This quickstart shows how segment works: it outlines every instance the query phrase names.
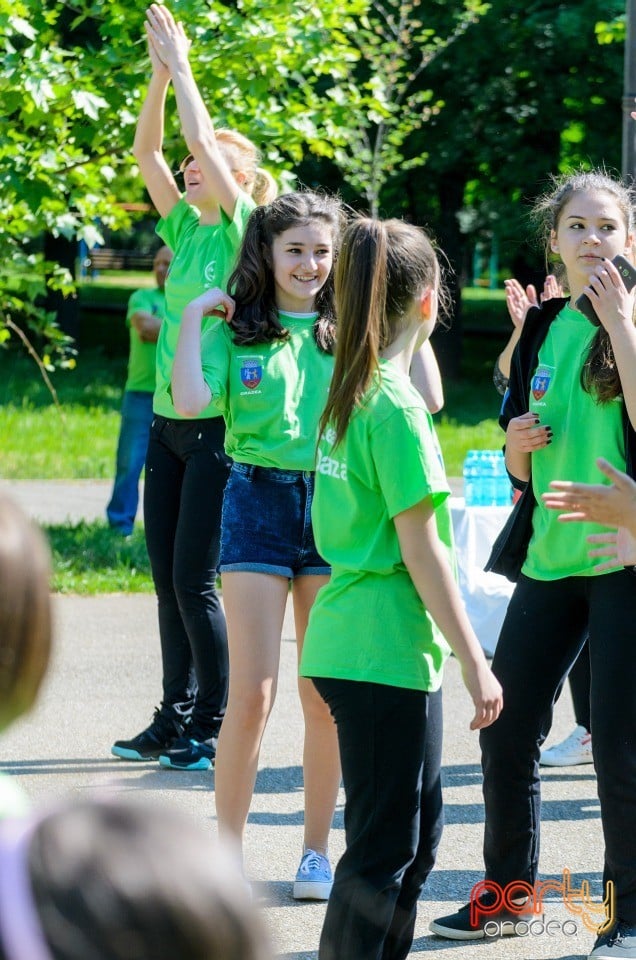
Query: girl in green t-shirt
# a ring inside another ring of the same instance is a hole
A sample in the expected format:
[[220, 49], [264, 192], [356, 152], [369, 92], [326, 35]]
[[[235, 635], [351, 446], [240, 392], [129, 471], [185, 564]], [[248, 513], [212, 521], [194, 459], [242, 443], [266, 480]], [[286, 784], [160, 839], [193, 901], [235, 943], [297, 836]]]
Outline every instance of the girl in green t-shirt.
[[471, 729], [479, 729], [495, 721], [502, 707], [501, 689], [491, 672], [462, 604], [452, 568], [452, 544], [446, 500], [449, 492], [430, 416], [409, 378], [412, 356], [435, 326], [440, 288], [438, 263], [431, 243], [422, 230], [396, 220], [382, 221], [363, 219], [345, 230], [336, 276], [338, 331], [333, 380], [321, 420], [314, 516], [317, 544], [332, 567], [332, 577], [312, 609], [299, 671], [311, 679], [330, 709], [337, 726], [345, 794], [346, 850], [337, 867], [320, 943], [320, 960], [406, 957], [411, 946], [418, 897], [433, 863], [441, 832], [441, 684], [443, 663], [451, 647], [460, 662], [464, 679], [475, 706]]
[[[228, 660], [225, 617], [216, 589], [222, 496], [230, 465], [224, 453], [224, 422], [215, 409], [202, 410], [196, 418], [181, 417], [175, 410], [168, 390], [183, 306], [206, 289], [225, 284], [234, 264], [247, 220], [257, 202], [264, 202], [276, 192], [258, 169], [258, 153], [253, 143], [236, 131], [215, 129], [193, 77], [189, 59], [189, 40], [166, 6], [152, 4], [147, 12], [146, 30], [152, 71], [136, 129], [133, 152], [148, 191], [161, 219], [156, 231], [174, 254], [165, 284], [166, 308], [156, 349], [156, 384], [145, 472], [144, 513], [146, 540], [157, 597], [162, 663], [162, 699], [150, 725], [132, 738], [116, 740], [110, 752], [124, 760], [158, 760], [164, 768], [183, 770], [209, 770], [214, 761], [215, 745], [227, 702]], [[190, 152], [181, 165], [183, 195], [163, 151], [164, 113], [169, 85], [173, 86], [183, 136]]]
[[[195, 299], [184, 311], [172, 376], [173, 401], [183, 416], [194, 416], [212, 402], [227, 421], [226, 446], [234, 461], [224, 496], [220, 566], [230, 654], [230, 687], [228, 705], [218, 744], [215, 778], [216, 808], [221, 832], [242, 840], [254, 788], [261, 740], [275, 698], [283, 623], [290, 581], [299, 654], [310, 609], [319, 589], [328, 581], [329, 567], [315, 549], [311, 520], [317, 428], [330, 383], [335, 322], [332, 269], [343, 221], [341, 205], [335, 198], [305, 192], [286, 194], [251, 214], [235, 271], [228, 284], [234, 298], [216, 288]], [[332, 881], [326, 846], [341, 778], [335, 729], [327, 708], [309, 681], [301, 679], [298, 687], [304, 716], [305, 848], [293, 888], [297, 899], [328, 899]], [[201, 336], [203, 316], [221, 312], [228, 322]]]
[[[493, 659], [493, 669], [503, 687], [507, 705], [499, 721], [481, 735], [485, 812], [484, 856], [487, 876], [480, 897], [455, 913], [435, 920], [429, 928], [438, 935], [460, 940], [483, 938], [512, 920], [507, 931], [523, 933], [530, 910], [541, 906], [524, 902], [521, 889], [533, 890], [539, 870], [541, 796], [539, 770], [540, 748], [551, 728], [553, 709], [568, 671], [589, 635], [592, 745], [605, 842], [604, 897], [615, 897], [589, 956], [593, 960], [636, 956], [636, 646], [634, 642], [636, 592], [633, 574], [615, 565], [613, 570], [589, 557], [586, 537], [594, 528], [593, 524], [562, 524], [540, 499], [553, 481], [567, 476], [579, 483], [595, 481], [594, 457], [599, 455], [634, 478], [636, 471], [636, 328], [634, 324], [635, 292], [627, 290], [614, 258], [632, 259], [636, 229], [633, 192], [601, 170], [560, 177], [537, 205], [549, 254], [563, 263], [568, 297], [552, 299], [529, 310], [513, 357], [509, 386], [500, 415], [508, 471], [522, 495], [494, 548], [487, 567], [516, 581]], [[498, 898], [498, 890], [517, 883], [518, 909], [527, 913], [518, 927], [508, 897]], [[596, 312], [588, 318], [585, 296]]]

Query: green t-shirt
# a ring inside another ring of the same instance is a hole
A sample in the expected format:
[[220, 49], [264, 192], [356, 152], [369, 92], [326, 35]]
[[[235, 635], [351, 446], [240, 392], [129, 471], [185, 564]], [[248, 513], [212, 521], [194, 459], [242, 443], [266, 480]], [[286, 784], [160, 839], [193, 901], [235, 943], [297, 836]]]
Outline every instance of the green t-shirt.
[[212, 393], [215, 413], [222, 413], [226, 422], [225, 446], [227, 454], [236, 461], [266, 467], [310, 471], [314, 471], [318, 422], [326, 401], [333, 368], [333, 357], [320, 350], [315, 341], [313, 329], [317, 314], [303, 315], [280, 313], [281, 324], [290, 331], [289, 339], [238, 347], [233, 341], [234, 334], [225, 323], [218, 324], [202, 338], [203, 375]]
[[312, 519], [318, 551], [332, 567], [331, 580], [320, 591], [311, 611], [300, 667], [301, 675], [371, 682], [427, 691], [438, 690], [449, 648], [419, 596], [403, 561], [393, 517], [431, 496], [439, 535], [454, 569], [452, 529], [447, 497], [450, 493], [438, 442], [427, 407], [409, 379], [389, 361], [381, 361], [381, 378], [378, 389], [369, 391], [362, 406], [354, 414], [339, 447], [332, 449], [333, 431], [328, 428], [319, 445]]
[[[186, 305], [206, 290], [215, 287], [225, 288], [233, 268], [249, 216], [255, 207], [254, 201], [243, 191], [239, 191], [232, 221], [221, 210], [221, 221], [214, 225], [200, 225], [198, 212], [184, 200], [180, 199], [167, 216], [158, 222], [157, 233], [174, 252], [166, 282], [166, 319], [162, 325], [157, 346], [156, 388], [153, 406], [155, 412], [169, 418], [179, 418], [173, 404], [169, 388], [182, 314]], [[202, 419], [218, 415], [217, 411], [208, 406], [195, 419]], [[204, 318], [204, 330], [220, 322], [215, 318]]]
[[564, 524], [558, 521], [558, 512], [546, 509], [541, 500], [541, 494], [548, 491], [550, 480], [563, 479], [596, 484], [602, 482], [594, 460], [601, 455], [621, 470], [625, 468], [624, 433], [622, 415], [623, 401], [621, 397], [607, 403], [597, 403], [593, 395], [583, 390], [580, 381], [580, 373], [596, 330], [582, 314], [566, 306], [552, 324], [540, 350], [529, 397], [529, 409], [538, 414], [542, 425], [551, 425], [554, 439], [547, 447], [532, 453], [532, 484], [537, 503], [533, 512], [533, 531], [522, 573], [537, 580], [553, 580], [570, 576], [589, 576], [595, 573], [595, 561], [589, 558], [586, 535], [599, 531], [598, 525], [589, 523]]
[[146, 342], [142, 341], [137, 330], [131, 325], [130, 318], [138, 311], [146, 312], [163, 320], [165, 315], [165, 291], [156, 288], [143, 288], [134, 292], [129, 299], [126, 320], [129, 330], [130, 345], [127, 378], [124, 390], [134, 391], [155, 392], [156, 342]]

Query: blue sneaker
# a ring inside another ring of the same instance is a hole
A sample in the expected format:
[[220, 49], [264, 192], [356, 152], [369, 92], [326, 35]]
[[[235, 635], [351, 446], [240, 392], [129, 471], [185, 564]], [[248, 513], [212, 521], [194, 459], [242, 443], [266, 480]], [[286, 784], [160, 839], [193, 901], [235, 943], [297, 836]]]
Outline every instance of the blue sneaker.
[[610, 929], [598, 937], [588, 960], [634, 960], [636, 956], [636, 927], [618, 919]]
[[306, 849], [302, 857], [293, 888], [293, 898], [299, 900], [319, 900], [324, 901], [328, 900], [333, 884], [333, 877], [331, 867], [327, 857], [311, 849]]
[[216, 737], [201, 741], [184, 737], [182, 737], [174, 741], [171, 747], [159, 756], [159, 763], [162, 768], [191, 771], [209, 771], [214, 765], [216, 750]]

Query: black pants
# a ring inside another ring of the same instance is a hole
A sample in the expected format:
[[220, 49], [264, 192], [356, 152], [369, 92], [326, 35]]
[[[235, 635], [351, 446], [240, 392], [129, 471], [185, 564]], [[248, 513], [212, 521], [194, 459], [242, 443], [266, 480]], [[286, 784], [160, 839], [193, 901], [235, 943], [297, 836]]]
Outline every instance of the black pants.
[[604, 882], [614, 881], [618, 916], [632, 924], [636, 923], [636, 694], [636, 578], [624, 570], [595, 577], [573, 577], [550, 582], [537, 581], [521, 576], [510, 603], [491, 667], [504, 688], [504, 708], [496, 723], [480, 732], [486, 820], [484, 846], [486, 877], [503, 885], [517, 879], [534, 883], [537, 877], [540, 827], [540, 804], [539, 749], [551, 726], [553, 705], [568, 672], [583, 645], [588, 629], [591, 672], [591, 731], [605, 843]]
[[199, 420], [177, 420], [155, 415], [152, 422], [146, 464], [144, 507], [146, 541], [157, 595], [163, 671], [163, 703], [171, 704], [188, 700], [190, 668], [193, 663], [198, 689], [192, 716], [193, 725], [207, 735], [218, 727], [227, 703], [228, 659], [226, 625], [216, 588], [217, 565], [219, 557], [222, 498], [231, 463], [223, 450], [224, 422], [221, 417]]
[[589, 732], [591, 728], [591, 716], [590, 692], [591, 682], [589, 645], [586, 641], [569, 674], [569, 683], [575, 717], [577, 725], [583, 726]]
[[407, 957], [412, 943], [418, 898], [434, 862], [442, 831], [443, 817], [440, 775], [442, 738], [442, 690], [432, 693], [363, 682], [316, 678], [314, 684], [329, 707], [336, 723], [346, 798], [345, 811], [346, 850], [336, 868], [333, 887], [329, 900], [319, 948], [319, 960], [402, 960]]

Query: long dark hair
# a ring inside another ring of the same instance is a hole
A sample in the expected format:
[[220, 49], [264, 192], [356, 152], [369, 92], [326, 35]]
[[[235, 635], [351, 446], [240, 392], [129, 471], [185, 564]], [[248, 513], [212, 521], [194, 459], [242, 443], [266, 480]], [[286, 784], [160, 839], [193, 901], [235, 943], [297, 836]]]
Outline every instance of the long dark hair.
[[[258, 207], [250, 216], [235, 269], [228, 282], [228, 288], [236, 303], [236, 309], [230, 325], [235, 334], [234, 343], [245, 345], [269, 342], [276, 339], [287, 339], [290, 332], [281, 325], [276, 304], [271, 252], [274, 239], [292, 227], [320, 221], [328, 225], [332, 233], [334, 263], [339, 250], [340, 236], [346, 220], [342, 206], [337, 198], [307, 191], [280, 195], [266, 206]], [[332, 353], [335, 337], [334, 269], [317, 295], [315, 307], [319, 315], [314, 326], [314, 335], [319, 349]]]
[[395, 219], [384, 221], [362, 218], [348, 226], [344, 233], [335, 278], [336, 301], [338, 313], [338, 338], [335, 353], [335, 365], [328, 398], [320, 423], [319, 435], [331, 424], [335, 432], [334, 447], [340, 442], [355, 410], [370, 385], [374, 372], [379, 369], [379, 353], [394, 341], [404, 327], [413, 301], [427, 286], [439, 290], [440, 269], [434, 248], [428, 236], [419, 228]]
[[[602, 170], [580, 172], [553, 178], [553, 188], [537, 200], [534, 207], [534, 212], [542, 227], [547, 251], [550, 251], [550, 239], [553, 231], [558, 229], [560, 218], [566, 204], [578, 193], [598, 192], [607, 194], [613, 199], [621, 213], [627, 234], [634, 232], [634, 190]], [[600, 325], [591, 343], [580, 374], [580, 382], [585, 391], [594, 395], [599, 402], [604, 403], [622, 395], [622, 387], [610, 338], [604, 327]]]

